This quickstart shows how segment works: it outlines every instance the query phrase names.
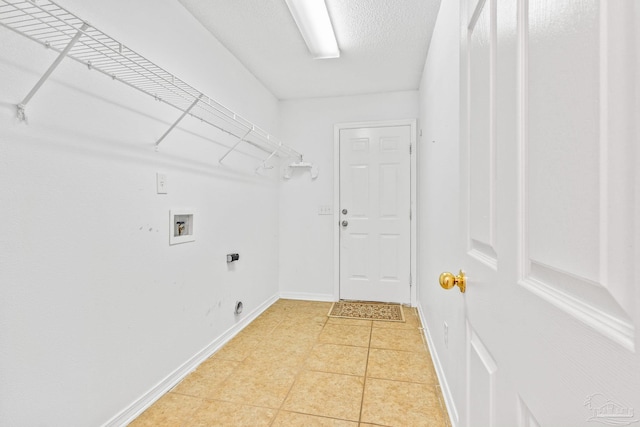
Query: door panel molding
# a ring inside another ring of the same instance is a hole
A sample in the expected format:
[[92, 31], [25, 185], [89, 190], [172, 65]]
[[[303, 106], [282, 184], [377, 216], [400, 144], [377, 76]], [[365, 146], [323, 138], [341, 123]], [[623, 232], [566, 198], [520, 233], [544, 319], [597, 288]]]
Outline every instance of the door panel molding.
[[488, 266], [494, 270], [497, 270], [498, 267], [497, 262], [497, 254], [495, 250], [489, 245], [483, 242], [472, 239], [470, 241], [470, 246], [468, 250], [468, 254], [472, 257], [483, 263]]
[[340, 227], [338, 219], [340, 218], [340, 131], [346, 129], [400, 126], [410, 126], [410, 142], [412, 149], [410, 155], [410, 186], [410, 212], [406, 212], [410, 217], [410, 279], [411, 283], [410, 292], [410, 306], [416, 306], [417, 299], [415, 279], [417, 275], [417, 264], [416, 257], [417, 249], [416, 204], [417, 192], [416, 188], [417, 176], [416, 166], [417, 136], [417, 119], [402, 119], [401, 120], [371, 121], [342, 123], [334, 125], [334, 195], [333, 199], [334, 221], [333, 233], [334, 241], [334, 288], [333, 295], [335, 300], [339, 300], [340, 290]]
[[519, 423], [519, 427], [540, 427], [540, 425], [530, 410], [522, 397], [523, 396], [518, 396], [518, 403]]
[[[496, 425], [496, 374], [498, 367], [496, 362], [488, 350], [474, 330], [469, 322], [467, 322], [467, 384], [466, 389], [468, 394], [467, 397], [469, 411], [467, 413], [468, 417], [467, 426], [479, 425], [492, 427]], [[471, 404], [471, 399], [486, 399], [486, 405]]]
[[469, 211], [467, 215], [467, 248], [468, 254], [493, 269], [497, 270], [498, 256], [495, 247], [496, 213], [496, 155], [496, 102], [495, 95], [496, 51], [495, 47], [497, 35], [495, 5], [494, 0], [471, 1], [469, 6], [473, 13], [468, 27], [467, 40], [469, 47], [467, 57], [467, 95], [469, 108], [467, 143], [469, 148], [467, 162], [468, 173], [467, 190]]
[[[606, 2], [593, 2], [578, 15], [585, 22], [574, 22], [583, 39], [592, 39], [593, 43], [569, 39], [570, 46], [555, 46], [557, 42], [536, 35], [536, 22], [529, 18], [536, 15], [536, 7], [548, 8], [551, 3], [538, 0], [520, 0], [518, 4], [519, 92], [519, 203], [520, 207], [519, 246], [519, 284], [564, 312], [593, 328], [606, 337], [630, 350], [635, 351], [634, 312], [629, 304], [632, 298], [619, 271], [631, 271], [634, 264], [632, 252], [610, 245], [608, 240], [613, 236], [617, 242], [628, 240], [631, 248], [633, 236], [616, 224], [634, 224], [628, 212], [619, 208], [626, 205], [624, 198], [633, 194], [632, 181], [633, 159], [623, 157], [629, 149], [613, 141], [634, 141], [628, 129], [633, 129], [627, 111], [634, 111], [619, 86], [634, 81], [633, 71], [623, 71], [625, 67], [611, 67], [611, 62], [625, 62], [609, 46], [623, 42], [625, 32], [608, 25], [614, 13], [625, 13]], [[556, 105], [566, 106], [569, 98], [575, 98], [576, 108], [560, 117], [548, 107], [557, 96], [566, 99]], [[545, 176], [530, 176], [530, 170], [544, 170], [548, 169]], [[580, 57], [584, 64], [576, 60], [576, 53], [581, 47], [580, 42], [586, 47]], [[609, 258], [620, 260], [613, 270], [609, 265]], [[579, 76], [568, 83], [563, 73]], [[570, 182], [571, 178], [580, 176], [583, 183]], [[566, 205], [576, 206], [574, 211], [561, 210]], [[560, 55], [559, 51], [574, 52], [567, 56]], [[578, 129], [572, 123], [587, 123]], [[563, 203], [557, 206], [552, 201], [561, 199]], [[538, 33], [547, 34], [549, 29], [545, 28]], [[575, 191], [576, 187], [584, 187], [585, 191]], [[600, 46], [594, 54], [593, 46]]]
[[539, 281], [532, 278], [528, 278], [519, 282], [519, 284], [532, 293], [542, 298], [556, 307], [578, 320], [592, 327], [604, 336], [632, 351], [635, 351], [635, 329], [632, 323], [603, 311], [591, 304], [587, 303], [571, 294], [563, 292], [551, 284]]

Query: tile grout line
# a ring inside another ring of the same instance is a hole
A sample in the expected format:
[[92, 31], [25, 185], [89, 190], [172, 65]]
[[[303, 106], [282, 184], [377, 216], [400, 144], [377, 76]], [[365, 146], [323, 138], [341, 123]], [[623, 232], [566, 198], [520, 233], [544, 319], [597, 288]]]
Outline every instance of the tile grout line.
[[366, 388], [367, 378], [368, 365], [371, 346], [373, 326], [373, 321], [371, 325], [369, 337], [369, 344], [367, 348], [367, 355], [365, 365], [365, 370], [363, 380], [363, 385], [359, 417], [358, 422], [359, 426], [362, 422], [362, 418], [364, 398]]
[[[220, 384], [226, 382], [240, 366], [246, 362], [246, 361], [257, 348], [262, 343], [266, 341], [266, 337], [270, 335], [281, 325], [285, 322], [284, 318], [276, 323], [263, 337], [255, 336], [251, 336], [250, 339], [259, 341], [257, 346], [252, 349], [250, 353], [240, 361], [236, 360], [220, 358], [223, 360], [236, 362], [239, 364], [233, 370]], [[251, 404], [245, 402], [241, 403], [229, 400], [229, 401], [220, 398], [212, 399], [198, 397], [204, 401], [202, 405], [198, 409], [203, 406], [207, 402], [218, 402], [249, 407], [264, 409], [269, 409], [277, 411], [273, 418], [272, 423], [275, 419], [279, 410], [279, 409], [261, 405]], [[190, 416], [190, 420], [194, 416], [196, 411]]]
[[[237, 405], [265, 409], [275, 409], [262, 406], [253, 405], [244, 403], [241, 404], [236, 402], [221, 400], [223, 399], [210, 399], [194, 396], [187, 395], [180, 393], [175, 393], [181, 395], [200, 399], [202, 402], [187, 418], [182, 426], [189, 426], [191, 421], [197, 412], [209, 402], [219, 402], [227, 404]], [[231, 373], [217, 385], [219, 386], [233, 376], [234, 372], [240, 367], [249, 356], [246, 356], [242, 361], [219, 358], [222, 360], [236, 362], [239, 364], [234, 367]], [[270, 335], [284, 320], [280, 320], [266, 335]], [[259, 338], [258, 343], [264, 342], [264, 338]], [[212, 357], [222, 349], [221, 348], [209, 357]], [[257, 339], [252, 335], [251, 340]], [[277, 415], [277, 410], [274, 419]]]
[[[200, 400], [201, 402], [185, 419], [181, 420], [181, 426], [189, 426], [191, 421], [195, 416], [198, 411], [205, 406], [208, 402], [215, 401], [221, 401], [216, 399], [209, 399], [199, 396], [182, 393], [173, 391], [184, 381], [195, 372], [202, 364], [203, 362], [178, 383], [162, 397], [172, 394], [190, 398]], [[229, 378], [242, 362], [240, 361], [231, 361], [233, 362], [237, 362], [238, 366], [234, 367], [232, 371], [221, 383], [225, 381]], [[223, 348], [220, 348], [208, 358], [205, 361], [208, 360], [221, 350]], [[221, 360], [230, 361], [232, 360], [222, 359]], [[224, 403], [230, 403], [229, 401]]]
[[[276, 414], [269, 424], [269, 427], [272, 426], [279, 414], [283, 409], [284, 404], [289, 396], [294, 386], [304, 371], [309, 355], [313, 350], [318, 341], [318, 338], [321, 334], [327, 324], [326, 318], [322, 325], [322, 329], [311, 345], [305, 356], [303, 360], [299, 366], [293, 381], [279, 407], [277, 410]], [[305, 415], [310, 415], [309, 413]]]
[[[190, 421], [195, 415], [200, 408], [203, 407], [206, 402], [204, 399], [198, 398], [201, 402], [196, 408], [192, 410], [190, 414], [184, 420], [180, 420], [181, 426], [187, 426], [189, 425], [188, 421]], [[170, 391], [166, 393], [160, 398], [167, 396], [171, 393], [173, 392]], [[188, 397], [193, 397], [191, 396], [185, 396]], [[183, 396], [185, 395], [180, 395]]]
[[300, 415], [316, 418], [328, 419], [329, 420], [344, 421], [350, 423], [358, 423], [358, 421], [343, 419], [345, 418], [340, 418], [324, 415], [311, 414], [294, 410], [286, 410], [286, 412], [294, 413]]
[[[284, 410], [284, 404], [291, 395], [294, 387], [304, 372], [315, 372], [363, 378], [363, 384], [358, 423], [362, 423], [364, 412], [364, 400], [366, 388], [369, 379], [382, 380], [403, 383], [421, 384], [425, 385], [429, 383], [417, 382], [411, 378], [407, 380], [393, 379], [369, 375], [369, 361], [371, 357], [371, 350], [392, 351], [403, 353], [418, 354], [425, 352], [428, 357], [430, 350], [421, 332], [421, 324], [407, 328], [380, 328], [378, 322], [372, 320], [369, 325], [344, 325], [351, 327], [357, 326], [370, 328], [367, 346], [325, 342], [320, 341], [323, 332], [327, 330], [327, 325], [343, 325], [341, 321], [334, 323], [324, 315], [312, 318], [304, 318], [302, 322], [298, 323], [294, 319], [282, 318], [274, 325], [270, 327], [265, 335], [257, 334], [251, 334], [251, 338], [264, 343], [281, 325], [288, 324], [289, 320], [306, 330], [311, 324], [315, 330], [318, 324], [322, 326], [314, 338], [309, 340], [305, 339], [303, 344], [309, 346], [300, 353], [300, 361], [294, 371], [293, 379], [285, 394], [283, 399], [277, 407], [266, 406], [223, 400], [219, 398], [206, 398], [195, 395], [175, 392], [171, 389], [167, 394], [197, 399], [200, 401], [192, 411], [180, 420], [181, 425], [188, 425], [202, 408], [214, 402], [271, 410], [276, 411], [272, 419], [268, 420], [266, 425], [273, 426], [281, 411], [314, 417], [355, 422], [354, 420], [323, 415], [318, 415], [296, 410]], [[331, 372], [327, 370], [313, 369], [308, 365], [317, 345], [331, 345], [343, 347], [367, 348], [364, 375], [354, 375], [342, 372]], [[385, 348], [372, 347], [373, 329], [378, 329], [380, 333], [387, 334], [391, 332], [418, 330], [422, 345], [422, 350], [411, 349]], [[254, 349], [241, 361], [232, 359], [220, 358], [220, 361], [239, 363], [233, 370], [234, 371], [254, 353]], [[434, 387], [441, 412], [446, 419], [446, 410], [442, 406], [441, 395], [437, 394], [439, 386], [437, 382]], [[227, 381], [229, 377], [234, 376], [232, 371], [222, 382]], [[286, 335], [295, 331], [282, 330]], [[290, 343], [297, 346], [300, 343], [296, 340]], [[277, 364], [276, 367], [281, 368], [283, 364]], [[285, 306], [284, 313], [289, 311]], [[299, 329], [294, 325], [294, 329]]]

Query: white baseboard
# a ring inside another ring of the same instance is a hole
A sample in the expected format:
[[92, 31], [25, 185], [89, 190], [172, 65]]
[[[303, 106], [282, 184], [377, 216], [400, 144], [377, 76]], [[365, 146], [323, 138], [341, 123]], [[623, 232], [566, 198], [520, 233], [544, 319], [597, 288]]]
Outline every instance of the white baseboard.
[[420, 319], [424, 329], [423, 329], [429, 348], [434, 367], [439, 381], [451, 424], [452, 427], [458, 427], [459, 416], [451, 393], [451, 389], [446, 379], [442, 365], [440, 361], [427, 324], [421, 304], [418, 302], [417, 307]]
[[150, 390], [102, 426], [105, 427], [116, 427], [125, 426], [136, 418], [162, 396], [173, 388], [184, 378], [243, 329], [269, 307], [279, 299], [279, 295], [274, 295], [258, 307], [236, 324], [230, 328], [161, 381]]
[[280, 292], [280, 298], [284, 299], [303, 300], [312, 301], [329, 302], [333, 302], [337, 300], [332, 294], [305, 293], [301, 292]]

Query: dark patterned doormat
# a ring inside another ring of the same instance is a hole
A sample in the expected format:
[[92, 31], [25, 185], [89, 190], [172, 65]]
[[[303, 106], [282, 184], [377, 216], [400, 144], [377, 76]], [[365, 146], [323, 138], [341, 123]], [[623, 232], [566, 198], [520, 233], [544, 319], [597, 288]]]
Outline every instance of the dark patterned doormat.
[[405, 322], [402, 306], [399, 304], [394, 304], [370, 302], [352, 301], [340, 301], [333, 303], [328, 314], [329, 317], [347, 318], [365, 320], [379, 320], [386, 321]]

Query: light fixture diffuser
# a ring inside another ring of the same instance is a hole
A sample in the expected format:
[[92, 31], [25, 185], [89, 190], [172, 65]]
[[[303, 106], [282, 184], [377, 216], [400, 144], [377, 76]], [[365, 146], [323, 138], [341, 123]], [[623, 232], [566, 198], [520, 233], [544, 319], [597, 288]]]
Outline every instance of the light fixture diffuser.
[[340, 52], [333, 29], [333, 27], [326, 7], [325, 0], [285, 0], [290, 11], [309, 50], [315, 59], [339, 58]]

